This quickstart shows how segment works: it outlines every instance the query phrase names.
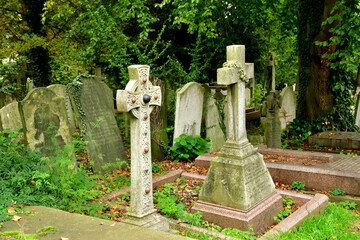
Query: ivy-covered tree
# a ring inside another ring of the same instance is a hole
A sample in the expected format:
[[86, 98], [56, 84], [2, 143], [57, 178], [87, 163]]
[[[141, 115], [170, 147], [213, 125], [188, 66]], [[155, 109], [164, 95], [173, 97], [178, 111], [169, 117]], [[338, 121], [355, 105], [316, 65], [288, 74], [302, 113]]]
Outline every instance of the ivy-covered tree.
[[298, 34], [299, 66], [298, 73], [299, 81], [298, 110], [298, 116], [302, 118], [308, 118], [312, 120], [319, 117], [326, 117], [337, 123], [337, 129], [350, 130], [354, 130], [354, 123], [353, 112], [351, 108], [351, 94], [356, 78], [356, 72], [359, 60], [360, 45], [358, 44], [359, 38], [359, 5], [358, 1], [352, 0], [319, 0], [315, 5], [313, 1], [305, 0], [298, 0]]

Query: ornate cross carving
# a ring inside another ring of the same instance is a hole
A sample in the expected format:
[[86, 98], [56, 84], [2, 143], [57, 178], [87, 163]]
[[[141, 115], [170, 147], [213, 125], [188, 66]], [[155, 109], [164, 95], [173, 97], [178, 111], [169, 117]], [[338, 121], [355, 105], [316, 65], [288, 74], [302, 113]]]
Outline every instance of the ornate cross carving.
[[223, 67], [217, 70], [217, 84], [227, 85], [227, 117], [228, 115], [227, 124], [227, 142], [232, 142], [239, 143], [247, 141], [246, 133], [245, 104], [245, 84], [248, 80], [246, 71], [248, 63], [245, 63], [245, 45], [232, 45], [227, 47], [227, 62], [223, 63]]
[[118, 90], [116, 98], [118, 112], [130, 112], [132, 116], [131, 120], [131, 199], [130, 216], [141, 218], [156, 211], [153, 206], [152, 183], [151, 139], [150, 126], [150, 114], [154, 107], [155, 106], [161, 106], [161, 89], [157, 86], [153, 86], [149, 79], [149, 75], [150, 67], [146, 65], [133, 65], [128, 68], [130, 81], [126, 86], [125, 90]]

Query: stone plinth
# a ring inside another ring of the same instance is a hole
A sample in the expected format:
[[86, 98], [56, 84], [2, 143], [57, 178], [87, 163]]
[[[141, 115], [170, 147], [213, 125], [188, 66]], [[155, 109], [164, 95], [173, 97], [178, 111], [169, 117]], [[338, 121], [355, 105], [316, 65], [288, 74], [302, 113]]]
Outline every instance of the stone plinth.
[[262, 155], [259, 154], [250, 143], [238, 144], [226, 142], [216, 158], [212, 160], [210, 168], [200, 194], [200, 200], [225, 206], [244, 210], [248, 210], [270, 195], [275, 191], [275, 187], [270, 175], [263, 160]]
[[245, 231], [250, 231], [251, 227], [256, 235], [262, 233], [269, 226], [275, 223], [274, 216], [276, 216], [282, 208], [283, 204], [281, 195], [275, 191], [274, 193], [247, 211], [239, 209], [227, 207], [220, 205], [202, 201], [198, 201], [194, 206], [191, 211], [195, 212], [199, 211], [202, 212], [203, 218], [210, 222], [211, 222], [224, 228], [236, 228]]

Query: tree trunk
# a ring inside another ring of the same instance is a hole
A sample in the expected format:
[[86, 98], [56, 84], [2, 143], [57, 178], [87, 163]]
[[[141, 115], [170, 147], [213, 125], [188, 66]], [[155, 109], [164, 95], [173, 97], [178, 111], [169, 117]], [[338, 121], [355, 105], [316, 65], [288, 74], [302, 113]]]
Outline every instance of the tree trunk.
[[321, 57], [326, 53], [331, 54], [337, 49], [333, 47], [322, 47], [315, 44], [318, 41], [328, 41], [332, 35], [329, 31], [337, 22], [321, 26], [321, 23], [329, 17], [332, 8], [337, 0], [298, 0], [298, 57], [299, 61], [298, 70], [298, 84], [299, 88], [297, 117], [304, 118], [309, 118], [312, 120], [319, 116], [325, 116], [332, 111], [335, 103], [333, 99], [333, 95], [329, 87], [329, 80], [332, 76], [332, 70], [326, 64], [326, 60]]

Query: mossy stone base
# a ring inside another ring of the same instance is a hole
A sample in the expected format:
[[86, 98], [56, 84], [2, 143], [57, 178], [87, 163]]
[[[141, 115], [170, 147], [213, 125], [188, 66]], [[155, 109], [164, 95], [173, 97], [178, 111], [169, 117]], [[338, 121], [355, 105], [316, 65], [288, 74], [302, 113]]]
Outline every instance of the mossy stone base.
[[227, 141], [221, 149], [217, 157], [212, 160], [210, 169], [207, 175], [199, 196], [200, 200], [220, 205], [238, 209], [247, 210], [249, 209], [270, 195], [275, 191], [275, 186], [263, 160], [262, 155], [256, 152], [255, 148], [245, 138], [239, 143]]
[[164, 217], [156, 214], [156, 210], [153, 210], [155, 211], [143, 217], [139, 217], [132, 215], [129, 214], [124, 222], [130, 224], [142, 227], [151, 229], [165, 232], [169, 232], [169, 224], [168, 220]]

